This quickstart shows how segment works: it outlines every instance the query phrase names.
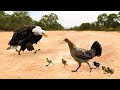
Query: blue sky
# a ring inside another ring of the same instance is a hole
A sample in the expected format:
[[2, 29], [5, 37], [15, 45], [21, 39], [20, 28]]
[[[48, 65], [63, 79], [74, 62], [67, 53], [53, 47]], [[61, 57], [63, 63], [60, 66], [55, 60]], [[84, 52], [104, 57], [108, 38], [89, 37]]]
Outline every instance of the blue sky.
[[[69, 28], [74, 26], [78, 26], [82, 23], [86, 23], [87, 22], [91, 23], [92, 22], [97, 21], [97, 18], [99, 14], [107, 13], [105, 14], [116, 13], [117, 14], [119, 12], [120, 12], [120, 11], [34, 11], [29, 11], [29, 15], [33, 18], [32, 19], [39, 21], [43, 15], [47, 15], [51, 13], [53, 13], [57, 14], [59, 19], [58, 22], [62, 24], [65, 28]], [[7, 13], [11, 14], [14, 12], [12, 11], [4, 11]]]

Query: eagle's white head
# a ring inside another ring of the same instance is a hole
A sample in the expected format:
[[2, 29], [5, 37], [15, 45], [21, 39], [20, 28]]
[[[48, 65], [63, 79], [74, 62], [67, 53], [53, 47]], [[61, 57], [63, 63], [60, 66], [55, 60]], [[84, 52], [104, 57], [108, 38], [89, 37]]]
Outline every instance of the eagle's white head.
[[42, 28], [40, 26], [36, 26], [32, 31], [35, 35], [40, 35], [48, 37], [47, 36], [47, 35], [44, 29], [43, 31]]

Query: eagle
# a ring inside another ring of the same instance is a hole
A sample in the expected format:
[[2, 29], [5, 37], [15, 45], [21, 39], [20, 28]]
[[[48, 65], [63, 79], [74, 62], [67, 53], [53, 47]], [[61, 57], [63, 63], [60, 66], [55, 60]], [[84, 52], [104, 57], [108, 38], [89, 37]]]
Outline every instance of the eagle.
[[18, 55], [21, 55], [20, 52], [25, 50], [26, 48], [29, 52], [30, 51], [34, 50], [34, 54], [35, 53], [39, 50], [41, 49], [35, 49], [33, 46], [33, 44], [37, 44], [39, 40], [40, 41], [42, 37], [43, 36], [47, 37], [46, 31], [41, 28], [40, 26], [32, 25], [25, 25], [21, 27], [20, 27], [17, 29], [13, 31], [13, 35], [11, 39], [8, 43], [9, 46], [8, 46], [7, 50], [11, 49], [15, 49], [18, 53]]

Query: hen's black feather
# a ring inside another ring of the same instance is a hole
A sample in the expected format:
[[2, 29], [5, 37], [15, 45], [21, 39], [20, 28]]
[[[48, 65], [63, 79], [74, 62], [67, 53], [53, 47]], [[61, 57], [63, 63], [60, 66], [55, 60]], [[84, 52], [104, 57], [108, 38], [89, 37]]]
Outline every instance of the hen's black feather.
[[95, 56], [101, 56], [102, 52], [102, 48], [100, 43], [97, 41], [95, 41], [91, 47], [92, 48], [90, 49], [95, 51]]

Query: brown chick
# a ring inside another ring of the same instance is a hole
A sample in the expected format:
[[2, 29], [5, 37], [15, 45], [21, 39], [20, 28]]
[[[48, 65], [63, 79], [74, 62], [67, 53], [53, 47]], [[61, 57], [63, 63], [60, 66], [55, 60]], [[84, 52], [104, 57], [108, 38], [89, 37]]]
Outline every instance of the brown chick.
[[62, 59], [62, 63], [64, 64], [64, 67], [68, 65], [66, 60]]

